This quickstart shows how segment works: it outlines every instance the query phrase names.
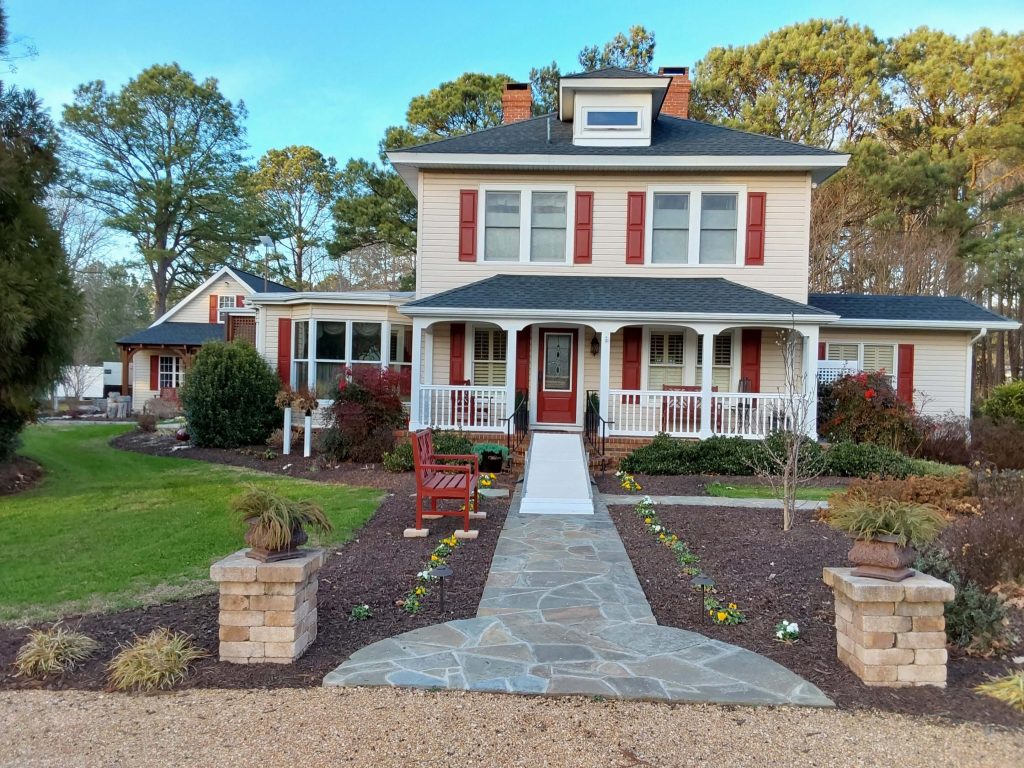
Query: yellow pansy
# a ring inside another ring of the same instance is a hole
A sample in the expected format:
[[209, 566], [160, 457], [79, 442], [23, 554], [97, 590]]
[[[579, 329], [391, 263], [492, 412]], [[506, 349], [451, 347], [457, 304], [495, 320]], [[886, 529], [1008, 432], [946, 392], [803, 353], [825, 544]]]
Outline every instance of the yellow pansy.
[[723, 611], [718, 611], [717, 616], [718, 621], [724, 621], [727, 617], [727, 613]]

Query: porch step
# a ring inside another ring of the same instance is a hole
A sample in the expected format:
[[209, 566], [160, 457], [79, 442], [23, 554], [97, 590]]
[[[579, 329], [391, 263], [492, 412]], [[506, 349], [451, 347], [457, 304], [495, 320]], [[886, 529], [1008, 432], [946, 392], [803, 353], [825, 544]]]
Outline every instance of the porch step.
[[581, 435], [561, 433], [534, 433], [527, 456], [523, 498], [520, 509], [521, 514], [594, 514], [594, 507], [587, 458]]

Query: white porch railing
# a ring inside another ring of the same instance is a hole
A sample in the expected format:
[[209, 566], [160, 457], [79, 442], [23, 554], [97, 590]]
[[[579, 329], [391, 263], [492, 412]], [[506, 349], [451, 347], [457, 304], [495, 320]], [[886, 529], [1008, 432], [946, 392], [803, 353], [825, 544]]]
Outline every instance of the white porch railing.
[[502, 387], [443, 385], [421, 385], [419, 389], [419, 420], [426, 425], [436, 429], [446, 429], [501, 432], [505, 431], [508, 408], [507, 389]]
[[[652, 436], [662, 431], [674, 437], [700, 437], [702, 429], [702, 393], [698, 391], [655, 391], [609, 390], [608, 405], [609, 434], [625, 436]], [[775, 431], [793, 428], [788, 396], [779, 394], [714, 392], [711, 397], [712, 420], [707, 430], [712, 434], [750, 438], [762, 438]]]

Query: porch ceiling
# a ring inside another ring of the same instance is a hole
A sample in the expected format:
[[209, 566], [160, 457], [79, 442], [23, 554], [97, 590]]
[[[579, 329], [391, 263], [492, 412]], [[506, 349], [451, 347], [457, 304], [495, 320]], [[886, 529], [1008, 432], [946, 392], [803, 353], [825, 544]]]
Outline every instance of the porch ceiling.
[[410, 316], [434, 317], [448, 315], [523, 316], [542, 315], [564, 318], [645, 317], [718, 319], [737, 318], [785, 321], [792, 318], [806, 323], [830, 323], [839, 317], [828, 311], [734, 283], [723, 278], [690, 278], [532, 275], [497, 275], [492, 277], [402, 305], [400, 311]]

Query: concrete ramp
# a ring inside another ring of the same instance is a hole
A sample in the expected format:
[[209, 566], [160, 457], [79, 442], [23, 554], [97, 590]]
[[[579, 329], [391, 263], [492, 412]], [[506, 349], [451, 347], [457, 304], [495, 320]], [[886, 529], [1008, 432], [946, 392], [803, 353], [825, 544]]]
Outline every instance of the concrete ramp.
[[525, 514], [594, 514], [594, 502], [588, 469], [587, 458], [581, 435], [569, 433], [540, 433], [533, 434], [527, 457], [523, 495], [520, 513]]

